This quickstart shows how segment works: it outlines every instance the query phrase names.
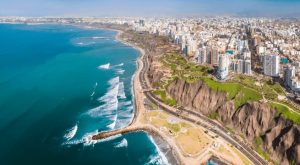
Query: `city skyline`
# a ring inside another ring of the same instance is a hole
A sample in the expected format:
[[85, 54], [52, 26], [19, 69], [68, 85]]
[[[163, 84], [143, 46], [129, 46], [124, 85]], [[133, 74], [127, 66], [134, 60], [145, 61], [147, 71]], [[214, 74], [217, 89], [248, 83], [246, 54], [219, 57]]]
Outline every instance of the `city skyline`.
[[0, 16], [63, 16], [70, 17], [93, 16], [176, 16], [180, 17], [185, 16], [227, 15], [240, 16], [247, 16], [288, 17], [292, 16], [297, 17], [300, 13], [297, 9], [300, 9], [300, 1], [294, 0], [228, 0], [230, 1], [222, 0], [190, 0], [186, 1], [180, 0], [155, 0], [149, 1], [127, 0], [113, 0], [109, 1], [97, 0], [88, 0], [84, 1], [74, 0], [29, 0], [24, 3], [24, 1], [18, 0], [10, 0], [12, 1], [0, 2]]

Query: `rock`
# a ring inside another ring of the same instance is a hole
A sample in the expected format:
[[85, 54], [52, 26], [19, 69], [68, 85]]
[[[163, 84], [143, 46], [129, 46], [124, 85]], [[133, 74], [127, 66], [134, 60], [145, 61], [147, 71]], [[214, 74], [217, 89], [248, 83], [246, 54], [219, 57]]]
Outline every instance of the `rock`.
[[262, 146], [269, 155], [271, 159], [282, 164], [288, 164], [293, 161], [297, 164], [300, 164], [300, 132], [299, 125], [294, 124], [282, 117], [277, 115], [277, 112], [264, 103], [257, 102], [247, 103], [235, 111], [234, 102], [232, 101], [228, 101], [226, 93], [212, 90], [206, 84], [201, 81], [194, 83], [188, 83], [183, 80], [177, 79], [169, 85], [166, 90], [169, 95], [177, 101], [177, 103], [186, 108], [207, 115], [211, 112], [217, 112], [219, 116], [219, 121], [228, 127], [234, 129], [237, 133], [245, 135], [246, 139], [250, 143], [254, 144], [255, 138], [258, 137], [262, 137], [263, 142]]
[[210, 112], [216, 110], [216, 108], [226, 103], [227, 97], [226, 98], [226, 93], [214, 91], [210, 89], [201, 81], [194, 83], [190, 84], [184, 81], [184, 80], [177, 79], [169, 85], [167, 89], [167, 93], [173, 98], [181, 105], [192, 110], [194, 110], [201, 113], [206, 115]]

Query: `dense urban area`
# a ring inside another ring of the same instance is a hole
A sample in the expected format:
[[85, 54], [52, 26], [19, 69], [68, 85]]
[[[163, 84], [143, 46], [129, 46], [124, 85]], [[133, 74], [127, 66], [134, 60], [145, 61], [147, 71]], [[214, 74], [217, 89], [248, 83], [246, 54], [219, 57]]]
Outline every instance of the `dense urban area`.
[[[32, 24], [47, 23], [81, 25], [88, 27], [95, 25], [120, 25], [128, 27], [136, 37], [144, 37], [149, 34], [153, 36], [160, 36], [171, 41], [170, 49], [157, 59], [150, 58], [150, 71], [156, 72], [153, 65], [162, 65], [160, 69], [164, 70], [163, 76], [158, 80], [148, 75], [153, 81], [151, 91], [163, 102], [168, 105], [179, 109], [189, 102], [176, 95], [176, 86], [180, 84], [182, 80], [191, 84], [201, 81], [214, 91], [227, 93], [225, 101], [216, 96], [216, 101], [215, 109], [204, 109], [213, 105], [205, 105], [214, 103], [213, 96], [207, 99], [210, 103], [203, 104], [203, 110], [196, 105], [190, 106], [199, 110], [211, 120], [225, 121], [224, 117], [220, 116], [223, 107], [217, 102], [228, 104], [227, 100], [232, 102], [234, 110], [243, 109], [260, 109], [260, 104], [246, 105], [250, 102], [258, 102], [268, 106], [293, 124], [300, 124], [300, 20], [294, 19], [222, 17], [184, 18], [177, 19], [173, 18], [83, 18], [13, 17], [0, 17], [0, 23], [23, 23]], [[268, 135], [276, 125], [268, 128], [263, 128], [260, 133], [254, 130], [254, 135], [246, 134], [246, 136], [253, 136], [255, 151], [266, 160], [275, 162], [274, 159], [282, 149], [285, 155], [277, 159], [288, 161], [292, 164], [299, 161], [297, 157], [299, 144], [296, 138], [291, 146], [278, 148], [268, 154], [267, 147], [261, 148], [264, 143], [268, 144]], [[286, 155], [293, 146], [297, 152], [292, 156]], [[151, 43], [145, 50], [151, 52]], [[209, 95], [221, 95], [222, 94], [210, 92]], [[193, 85], [198, 87], [197, 91], [202, 91], [201, 86]], [[159, 60], [159, 64], [153, 64], [155, 60]], [[267, 127], [262, 120], [262, 127]], [[265, 114], [267, 118], [273, 115]], [[188, 91], [194, 93], [193, 89]], [[263, 107], [262, 111], [268, 108]], [[235, 131], [231, 129], [231, 134]]]

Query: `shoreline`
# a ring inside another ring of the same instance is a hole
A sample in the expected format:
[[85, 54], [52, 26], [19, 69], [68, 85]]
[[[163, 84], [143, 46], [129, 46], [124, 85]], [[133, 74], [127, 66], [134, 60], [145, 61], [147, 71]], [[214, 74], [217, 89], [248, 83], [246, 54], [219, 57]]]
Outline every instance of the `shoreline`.
[[[138, 79], [139, 74], [142, 68], [141, 66], [143, 58], [145, 54], [145, 50], [132, 43], [126, 41], [121, 38], [121, 36], [125, 31], [117, 29], [103, 27], [99, 27], [96, 25], [88, 25], [56, 23], [47, 23], [31, 24], [19, 22], [11, 23], [13, 24], [36, 25], [68, 25], [84, 29], [106, 30], [116, 32], [114, 39], [121, 43], [130, 47], [138, 51], [138, 56], [135, 62], [137, 66], [131, 80], [132, 84], [132, 99], [134, 103], [134, 114], [131, 121], [123, 127], [118, 130], [122, 130], [127, 128], [131, 126], [138, 120], [139, 112], [139, 107], [137, 104], [136, 91], [139, 88], [137, 84], [139, 84]], [[153, 144], [158, 152], [157, 155], [163, 159], [162, 154], [167, 160], [168, 164], [184, 164], [176, 152], [176, 151], [172, 145], [166, 138], [164, 134], [163, 134], [153, 126], [146, 124], [139, 123], [135, 125], [139, 127], [136, 129], [123, 134], [131, 133], [142, 132], [146, 133], [150, 140]], [[99, 132], [88, 137], [88, 140], [92, 140], [90, 141], [94, 142], [100, 139], [95, 139], [93, 138], [99, 134]], [[165, 150], [164, 146], [168, 146], [168, 153], [160, 152]], [[116, 130], [111, 130], [106, 132], [112, 132]], [[3, 24], [10, 24], [8, 23], [0, 23]]]
[[[132, 125], [137, 119], [138, 114], [139, 112], [138, 111], [137, 100], [135, 96], [135, 88], [138, 88], [134, 85], [137, 83], [135, 80], [142, 68], [141, 67], [142, 60], [145, 55], [145, 50], [133, 44], [122, 39], [121, 35], [125, 32], [120, 30], [114, 29], [107, 29], [107, 28], [104, 30], [112, 30], [117, 32], [115, 39], [123, 43], [124, 44], [129, 46], [139, 51], [139, 56], [136, 61], [137, 67], [137, 68], [132, 78], [132, 92], [134, 100], [135, 109], [134, 116], [131, 122], [128, 126]], [[173, 153], [176, 152], [176, 151], [172, 145], [168, 141], [164, 136], [166, 136], [157, 131], [146, 125], [145, 124], [147, 130], [139, 130], [145, 132], [146, 132], [151, 139], [152, 136], [154, 145], [157, 145], [158, 149], [162, 151], [164, 150], [164, 147], [159, 144], [159, 141], [166, 142], [166, 144], [171, 151], [172, 151], [170, 155], [168, 154], [163, 153], [166, 158], [167, 158], [168, 162], [168, 163], [175, 164], [173, 163], [180, 164], [184, 164], [183, 160], [180, 159], [179, 153]], [[138, 77], [137, 80], [139, 80]]]

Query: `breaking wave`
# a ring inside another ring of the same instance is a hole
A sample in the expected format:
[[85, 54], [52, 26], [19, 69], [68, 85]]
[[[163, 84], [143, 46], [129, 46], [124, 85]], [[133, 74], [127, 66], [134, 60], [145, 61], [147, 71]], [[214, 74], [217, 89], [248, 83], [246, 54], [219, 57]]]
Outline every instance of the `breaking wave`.
[[114, 66], [116, 67], [120, 67], [124, 65], [124, 63], [120, 63], [120, 64]]
[[125, 138], [123, 139], [122, 140], [122, 141], [118, 143], [115, 147], [118, 148], [127, 147], [128, 146], [128, 142]]
[[76, 44], [80, 46], [88, 46], [96, 44], [96, 42], [77, 42]]
[[106, 127], [112, 130], [116, 127], [117, 119], [118, 118], [117, 114], [115, 115], [114, 116], [112, 119], [113, 122]]
[[67, 131], [67, 132], [64, 136], [65, 139], [69, 140], [73, 138], [76, 134], [78, 129], [78, 125], [76, 124], [75, 126], [68, 130]]
[[152, 137], [151, 135], [150, 138], [149, 136], [151, 142], [155, 145], [156, 151], [157, 149], [158, 154], [150, 156], [150, 159], [146, 165], [159, 164], [164, 164], [168, 165], [170, 164], [167, 159], [165, 155], [161, 152], [159, 148]]
[[99, 102], [103, 103], [103, 104], [99, 106], [88, 111], [87, 114], [91, 116], [92, 117], [100, 117], [104, 115], [113, 115], [116, 110], [117, 112], [118, 106], [118, 102], [119, 84], [119, 77], [115, 77], [109, 81], [110, 87], [108, 90], [108, 92], [103, 96], [98, 99]]
[[118, 97], [120, 97], [122, 99], [126, 99], [126, 96], [124, 87], [124, 83], [122, 82], [119, 83]]
[[102, 65], [98, 66], [98, 69], [106, 69], [104, 70], [110, 69], [110, 63], [109, 63]]
[[92, 145], [97, 143], [97, 140], [93, 140], [92, 137], [94, 135], [98, 133], [98, 131], [96, 131], [92, 133], [88, 133], [84, 135], [81, 139], [77, 140], [69, 141], [62, 144], [65, 145], [73, 145], [84, 144], [82, 145], [87, 146]]
[[109, 37], [103, 37], [96, 36], [92, 37], [92, 39], [107, 39]]
[[124, 74], [125, 70], [121, 69], [116, 69], [116, 73], [121, 75]]

